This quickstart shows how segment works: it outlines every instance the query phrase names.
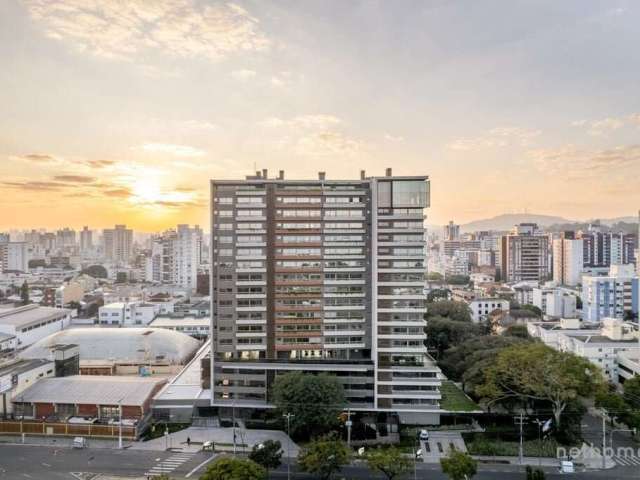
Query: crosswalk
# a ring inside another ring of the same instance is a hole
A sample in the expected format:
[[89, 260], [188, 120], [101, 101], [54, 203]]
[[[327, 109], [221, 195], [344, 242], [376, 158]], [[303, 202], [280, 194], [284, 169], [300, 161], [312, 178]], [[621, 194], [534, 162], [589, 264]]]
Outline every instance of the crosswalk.
[[160, 461], [146, 472], [145, 471], [145, 476], [151, 477], [158, 476], [165, 474], [169, 474], [186, 462], [190, 460], [196, 454], [192, 453], [177, 453], [169, 457], [164, 460]]
[[640, 466], [640, 457], [636, 456], [623, 456], [617, 455], [612, 457], [615, 463], [622, 466]]

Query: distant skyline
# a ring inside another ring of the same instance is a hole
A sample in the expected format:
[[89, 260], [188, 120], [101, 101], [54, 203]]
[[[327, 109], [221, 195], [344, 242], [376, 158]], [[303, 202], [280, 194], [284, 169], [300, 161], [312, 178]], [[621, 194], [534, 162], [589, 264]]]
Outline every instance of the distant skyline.
[[88, 2], [81, 0], [5, 0], [0, 7], [0, 230], [66, 226], [101, 228], [123, 223], [139, 231], [160, 231], [180, 223], [208, 225], [208, 179], [242, 178], [256, 169], [285, 170], [287, 178], [315, 178], [320, 169], [330, 178], [357, 178], [361, 169], [378, 176], [390, 165], [396, 174], [428, 174], [432, 183], [432, 202], [427, 223], [441, 225], [451, 219], [460, 224], [505, 213], [531, 212], [581, 220], [635, 215], [640, 205], [640, 97], [638, 93], [640, 28], [640, 3], [632, 1], [372, 1], [243, 1], [231, 3], [206, 0], [141, 0]]

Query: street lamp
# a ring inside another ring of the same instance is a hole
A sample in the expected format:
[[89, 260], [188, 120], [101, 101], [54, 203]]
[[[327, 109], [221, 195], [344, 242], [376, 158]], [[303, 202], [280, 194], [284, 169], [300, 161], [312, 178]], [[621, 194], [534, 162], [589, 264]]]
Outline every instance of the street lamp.
[[291, 445], [290, 426], [290, 422], [291, 418], [296, 416], [290, 413], [286, 413], [288, 414], [283, 414], [283, 417], [286, 418], [287, 422], [287, 432], [288, 436], [287, 443], [287, 479], [290, 480], [290, 451]]
[[119, 412], [119, 428], [118, 445], [118, 449], [122, 449], [123, 448], [122, 429], [122, 412], [123, 414], [122, 407], [122, 398], [118, 400]]

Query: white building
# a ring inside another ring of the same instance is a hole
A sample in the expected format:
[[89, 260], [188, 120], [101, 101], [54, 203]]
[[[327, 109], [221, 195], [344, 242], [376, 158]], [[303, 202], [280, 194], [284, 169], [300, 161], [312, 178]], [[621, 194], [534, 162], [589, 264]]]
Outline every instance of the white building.
[[555, 286], [551, 287], [537, 287], [533, 289], [532, 294], [533, 299], [532, 304], [540, 309], [545, 316], [555, 318], [573, 318], [577, 315], [576, 306], [576, 296], [558, 287]]
[[47, 307], [43, 307], [36, 305], [29, 305], [5, 310], [0, 310], [0, 333], [16, 336], [19, 348], [23, 348], [51, 334], [67, 327], [71, 321], [71, 310]]
[[146, 260], [145, 276], [147, 281], [174, 285], [195, 290], [197, 286], [197, 275], [202, 259], [202, 230], [196, 225], [193, 229], [186, 225], [178, 225], [176, 230], [170, 230], [154, 240], [151, 254]]
[[564, 238], [558, 238], [553, 240], [553, 280], [560, 285], [575, 286], [579, 284], [581, 280], [581, 274], [583, 270], [584, 259], [583, 248], [584, 241], [582, 239]]
[[87, 253], [93, 249], [93, 232], [86, 226], [84, 226], [82, 231], [80, 231], [80, 249], [82, 253]]
[[469, 307], [471, 311], [472, 320], [476, 323], [479, 323], [487, 321], [489, 314], [496, 310], [504, 311], [508, 312], [510, 308], [509, 301], [504, 299], [496, 298], [480, 298], [469, 302]]
[[5, 243], [0, 243], [0, 272], [9, 271], [14, 271], [29, 272], [29, 266], [30, 252], [28, 243], [24, 242], [7, 242]]
[[611, 265], [608, 276], [584, 276], [582, 289], [583, 319], [587, 321], [598, 321], [603, 318], [610, 317], [624, 319], [625, 315], [638, 314], [640, 297], [640, 279], [634, 272], [633, 265]]
[[98, 316], [100, 325], [139, 326], [145, 326], [152, 322], [159, 312], [159, 306], [155, 304], [140, 302], [116, 302], [100, 307]]
[[474, 284], [487, 283], [493, 283], [495, 280], [495, 276], [493, 275], [488, 274], [484, 273], [476, 272], [470, 274], [470, 282], [471, 280]]
[[618, 383], [619, 372], [618, 357], [619, 352], [632, 352], [636, 354], [640, 351], [640, 345], [638, 338], [637, 327], [614, 318], [604, 318], [602, 329], [595, 335], [577, 335], [565, 332], [558, 334], [558, 350], [572, 353], [587, 360], [600, 367], [611, 382]]
[[132, 256], [133, 250], [133, 232], [131, 229], [127, 229], [125, 225], [116, 225], [114, 229], [107, 229], [103, 230], [104, 253], [106, 258], [116, 263], [125, 264], [129, 262]]
[[19, 399], [22, 392], [36, 383], [39, 379], [55, 376], [55, 364], [53, 361], [41, 359], [30, 359], [26, 360], [17, 360], [0, 366], [0, 416], [13, 415], [13, 400]]
[[188, 315], [173, 315], [169, 316], [157, 316], [149, 325], [150, 327], [167, 329], [181, 332], [196, 338], [205, 338], [209, 335], [210, 327], [210, 321], [209, 317], [200, 317]]

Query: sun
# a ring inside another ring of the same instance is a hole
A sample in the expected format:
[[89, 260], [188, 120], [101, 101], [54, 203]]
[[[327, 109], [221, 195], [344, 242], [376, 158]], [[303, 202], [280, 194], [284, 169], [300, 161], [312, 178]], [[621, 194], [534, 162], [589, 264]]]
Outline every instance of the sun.
[[133, 184], [131, 188], [132, 194], [132, 200], [136, 203], [151, 203], [161, 201], [164, 195], [163, 195], [161, 187], [157, 179], [151, 178], [138, 178]]

